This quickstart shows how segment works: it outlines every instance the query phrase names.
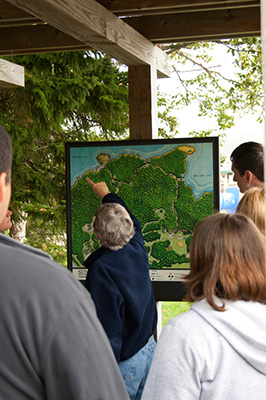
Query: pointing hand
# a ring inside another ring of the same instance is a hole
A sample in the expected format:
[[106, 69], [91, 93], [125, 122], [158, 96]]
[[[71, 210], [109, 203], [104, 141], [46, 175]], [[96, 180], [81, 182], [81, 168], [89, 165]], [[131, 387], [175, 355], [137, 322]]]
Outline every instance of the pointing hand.
[[91, 186], [93, 191], [96, 195], [102, 199], [106, 194], [110, 193], [110, 192], [105, 182], [99, 182], [95, 183], [90, 179], [87, 177], [86, 176], [86, 180]]

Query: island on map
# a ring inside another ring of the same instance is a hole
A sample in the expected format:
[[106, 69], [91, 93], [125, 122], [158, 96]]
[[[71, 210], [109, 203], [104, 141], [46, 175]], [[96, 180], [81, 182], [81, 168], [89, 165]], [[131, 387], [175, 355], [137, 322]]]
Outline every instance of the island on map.
[[86, 257], [98, 248], [99, 244], [92, 229], [93, 217], [102, 202], [93, 193], [85, 178], [89, 177], [95, 182], [105, 181], [110, 190], [118, 194], [127, 204], [129, 208], [140, 222], [146, 247], [149, 257], [151, 269], [188, 269], [191, 237], [194, 227], [198, 221], [213, 213], [213, 191], [205, 192], [199, 199], [195, 198], [191, 187], [185, 184], [185, 178], [187, 171], [187, 159], [197, 150], [192, 146], [178, 146], [173, 150], [156, 157], [143, 158], [138, 155], [125, 153], [113, 158], [105, 150], [97, 156], [98, 167], [87, 171], [71, 186], [71, 202], [72, 258], [74, 267], [81, 268]]

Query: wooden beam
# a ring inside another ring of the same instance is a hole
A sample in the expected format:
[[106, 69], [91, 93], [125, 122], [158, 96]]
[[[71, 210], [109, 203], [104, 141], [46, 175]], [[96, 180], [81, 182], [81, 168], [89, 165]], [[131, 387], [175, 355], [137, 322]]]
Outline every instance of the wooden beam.
[[155, 66], [145, 66], [129, 67], [128, 73], [129, 81], [129, 101], [130, 133], [130, 138], [135, 140], [144, 139], [154, 139], [158, 138], [157, 117], [158, 119], [157, 104], [157, 90], [156, 71]]
[[[262, 35], [261, 40], [262, 38], [262, 61], [263, 71], [264, 91], [264, 143], [266, 143], [266, 4], [264, 0], [262, 0], [261, 9], [261, 19]], [[264, 173], [265, 175], [266, 167], [266, 152], [264, 152]], [[265, 202], [266, 200], [266, 193], [265, 195]]]
[[1, 37], [0, 44], [0, 56], [4, 56], [39, 53], [60, 51], [87, 50], [89, 49], [88, 45], [82, 43], [60, 31], [46, 24], [41, 25], [19, 26], [18, 27], [0, 28], [0, 33]]
[[259, 5], [261, 0], [178, 0], [180, 1], [172, 0], [156, 0], [152, 1], [148, 0], [141, 1], [137, 0], [98, 0], [98, 2], [118, 16], [126, 16], [149, 15], [161, 15], [167, 13], [173, 13], [177, 11], [193, 11], [202, 9], [205, 10], [219, 9], [240, 8], [246, 8], [253, 5]]
[[257, 6], [249, 9], [248, 13], [243, 9], [220, 10], [189, 13], [176, 13], [171, 15], [134, 17], [135, 18], [124, 18], [124, 21], [150, 40], [155, 43], [167, 43], [193, 41], [206, 40], [213, 40], [222, 38], [226, 38], [246, 36], [260, 36], [260, 10]]
[[5, 87], [18, 87], [16, 86], [24, 87], [24, 67], [21, 66], [2, 59], [0, 59], [0, 86]]
[[15, 21], [19, 20], [23, 21], [36, 19], [34, 16], [30, 15], [24, 11], [19, 8], [16, 7], [4, 0], [0, 0], [0, 22], [5, 21]]
[[150, 65], [155, 62], [158, 73], [162, 76], [169, 76], [171, 72], [170, 63], [170, 58], [161, 50], [156, 46], [101, 5], [94, 0], [53, 0], [8, 0], [8, 2], [16, 6], [42, 20], [50, 25], [84, 43], [113, 57], [129, 66], [142, 65]]

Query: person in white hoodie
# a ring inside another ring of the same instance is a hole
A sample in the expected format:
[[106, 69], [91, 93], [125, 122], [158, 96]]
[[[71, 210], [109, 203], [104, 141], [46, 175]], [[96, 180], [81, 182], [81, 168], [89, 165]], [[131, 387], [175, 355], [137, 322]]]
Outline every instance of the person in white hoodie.
[[190, 310], [171, 320], [163, 330], [156, 348], [150, 372], [143, 393], [142, 400], [265, 400], [266, 396], [266, 262], [265, 239], [254, 223], [246, 216], [238, 214], [215, 214], [199, 222], [195, 229], [191, 245], [191, 269], [187, 279], [188, 301], [194, 302]]

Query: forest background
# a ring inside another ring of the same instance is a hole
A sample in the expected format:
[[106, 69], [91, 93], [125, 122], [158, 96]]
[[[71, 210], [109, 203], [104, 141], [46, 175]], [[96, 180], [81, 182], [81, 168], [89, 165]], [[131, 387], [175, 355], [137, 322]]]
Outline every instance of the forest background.
[[[68, 141], [92, 141], [129, 139], [128, 79], [127, 69], [108, 57], [95, 51], [18, 56], [7, 59], [25, 67], [25, 88], [8, 89], [0, 87], [0, 124], [4, 125], [13, 138], [14, 159], [12, 171], [12, 195], [10, 207], [12, 211], [13, 226], [9, 233], [13, 237], [50, 253], [55, 260], [66, 266], [66, 199], [65, 176], [65, 152], [64, 143]], [[235, 125], [235, 121], [245, 115], [255, 114], [259, 123], [263, 122], [263, 101], [261, 43], [260, 37], [207, 42], [174, 44], [162, 47], [171, 57], [176, 86], [176, 91], [169, 93], [158, 92], [158, 105], [159, 138], [184, 137], [181, 115], [190, 107], [193, 111], [189, 121], [194, 121], [187, 134], [191, 136], [220, 136], [222, 146], [226, 136]], [[231, 57], [232, 63], [231, 68], [225, 68], [217, 56], [222, 49]], [[204, 121], [203, 125], [197, 122]]]

